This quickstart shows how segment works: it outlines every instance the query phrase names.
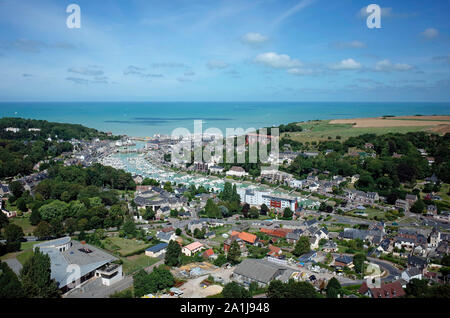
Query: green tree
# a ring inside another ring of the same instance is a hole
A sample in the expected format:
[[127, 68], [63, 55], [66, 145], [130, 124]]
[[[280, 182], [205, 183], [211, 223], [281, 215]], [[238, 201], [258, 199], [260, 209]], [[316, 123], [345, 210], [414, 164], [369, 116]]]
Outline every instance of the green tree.
[[233, 264], [235, 264], [239, 263], [239, 259], [241, 255], [241, 251], [238, 243], [236, 242], [238, 241], [233, 241], [228, 252], [227, 256], [227, 260]]
[[27, 212], [28, 210], [28, 209], [25, 199], [22, 197], [21, 197], [16, 201], [16, 205], [19, 210], [23, 212]]
[[353, 261], [355, 272], [364, 274], [364, 263], [366, 259], [366, 258], [365, 254], [363, 254], [359, 253], [361, 254], [357, 254], [353, 257]]
[[6, 263], [0, 261], [0, 299], [15, 298], [21, 298], [25, 297], [25, 294], [22, 285], [17, 276], [9, 267]]
[[307, 236], [301, 236], [297, 242], [294, 248], [293, 254], [296, 256], [300, 256], [307, 253], [311, 251], [309, 239]]
[[54, 279], [51, 279], [51, 269], [49, 256], [39, 251], [39, 248], [36, 248], [31, 258], [26, 261], [20, 273], [20, 279], [28, 297], [33, 298], [60, 298], [60, 292]]
[[245, 287], [241, 286], [235, 282], [231, 282], [231, 283], [226, 284], [223, 289], [222, 292], [223, 297], [228, 298], [242, 299], [243, 298], [251, 298], [251, 293]]
[[422, 280], [414, 278], [410, 280], [406, 286], [405, 291], [407, 295], [412, 296], [419, 298], [424, 298], [428, 297], [430, 292], [428, 286], [428, 280]]
[[269, 211], [269, 209], [266, 204], [263, 203], [261, 206], [260, 213], [262, 215], [267, 215], [267, 214]]
[[425, 203], [420, 199], [419, 199], [411, 206], [410, 211], [414, 213], [420, 214], [424, 212], [425, 208]]
[[0, 212], [0, 230], [5, 227], [5, 226], [9, 224], [9, 221], [5, 213]]
[[33, 234], [40, 240], [51, 236], [52, 235], [52, 231], [51, 227], [49, 223], [44, 221], [41, 221], [37, 226], [34, 231]]
[[8, 243], [9, 242], [17, 242], [21, 240], [24, 236], [23, 229], [19, 226], [15, 224], [9, 224], [5, 227], [4, 231], [4, 235]]
[[257, 219], [259, 216], [259, 210], [255, 207], [251, 207], [249, 213], [249, 217], [252, 218]]
[[135, 297], [141, 297], [149, 293], [150, 286], [152, 283], [150, 282], [150, 278], [146, 271], [142, 269], [141, 268], [133, 277], [133, 281], [134, 293]]
[[285, 284], [282, 282], [278, 280], [274, 280], [270, 282], [266, 295], [269, 298], [284, 298], [285, 294]]
[[20, 198], [24, 192], [25, 191], [23, 186], [22, 185], [19, 181], [12, 181], [9, 186], [10, 190], [14, 196], [16, 198]]
[[181, 264], [181, 248], [179, 244], [175, 241], [171, 239], [168, 244], [165, 255], [165, 264], [169, 266], [177, 266]]
[[128, 218], [124, 223], [122, 228], [126, 235], [129, 236], [134, 237], [136, 234], [136, 225], [132, 219], [130, 218]]
[[283, 211], [283, 218], [288, 219], [292, 219], [293, 213], [291, 209], [287, 207], [287, 209], [286, 207]]
[[329, 281], [326, 288], [326, 292], [327, 298], [337, 298], [341, 291], [342, 287], [338, 280], [334, 277], [332, 277]]

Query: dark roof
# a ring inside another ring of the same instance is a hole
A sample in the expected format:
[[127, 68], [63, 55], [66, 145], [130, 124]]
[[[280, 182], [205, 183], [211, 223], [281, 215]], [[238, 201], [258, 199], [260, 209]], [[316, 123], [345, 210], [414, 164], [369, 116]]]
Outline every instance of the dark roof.
[[166, 243], [160, 243], [147, 249], [145, 250], [147, 251], [154, 252], [152, 253], [158, 252], [166, 248], [169, 245]]
[[350, 256], [346, 255], [342, 255], [338, 257], [334, 260], [337, 262], [345, 264], [349, 264], [349, 263], [353, 262], [353, 258]]

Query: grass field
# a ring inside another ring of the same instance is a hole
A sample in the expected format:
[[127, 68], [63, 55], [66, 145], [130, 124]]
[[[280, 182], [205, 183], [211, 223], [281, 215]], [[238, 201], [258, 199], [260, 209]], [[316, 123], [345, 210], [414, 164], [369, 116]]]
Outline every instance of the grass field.
[[35, 242], [25, 242], [21, 243], [21, 250], [17, 252], [11, 253], [6, 254], [0, 257], [0, 260], [3, 260], [16, 257], [19, 262], [23, 265], [25, 264], [26, 260], [27, 260], [32, 256], [33, 252], [33, 245], [41, 243], [41, 241], [37, 241]]
[[28, 216], [24, 216], [22, 217], [17, 217], [13, 218], [10, 220], [12, 224], [15, 224], [19, 226], [23, 229], [25, 235], [30, 234], [32, 234], [35, 228], [35, 226], [32, 226], [29, 220], [29, 218]]
[[317, 141], [315, 142], [329, 140], [330, 136], [334, 141], [337, 136], [341, 136], [341, 140], [345, 140], [349, 138], [368, 133], [377, 135], [389, 133], [402, 133], [422, 131], [433, 127], [433, 125], [417, 126], [369, 127], [355, 127], [351, 124], [341, 123], [331, 124], [329, 120], [322, 121], [315, 121], [299, 124], [303, 127], [303, 132], [292, 132], [284, 133], [281, 135], [296, 141], [303, 143]]
[[118, 253], [122, 256], [130, 254], [138, 251], [151, 245], [142, 241], [128, 239], [117, 237], [109, 237], [102, 241], [105, 249], [109, 251]]
[[121, 257], [120, 259], [122, 260], [123, 264], [123, 270], [126, 275], [133, 273], [141, 269], [145, 268], [154, 264], [158, 261], [158, 258], [155, 258], [149, 257], [144, 254], [139, 254], [141, 255], [137, 255], [126, 257]]

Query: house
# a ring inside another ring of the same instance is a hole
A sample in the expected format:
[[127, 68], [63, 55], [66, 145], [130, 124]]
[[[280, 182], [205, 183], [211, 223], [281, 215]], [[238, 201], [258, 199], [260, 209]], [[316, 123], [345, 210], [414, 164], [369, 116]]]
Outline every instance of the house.
[[208, 259], [210, 259], [217, 258], [217, 257], [214, 252], [212, 248], [205, 250], [205, 252], [203, 254], [203, 258]]
[[211, 239], [216, 237], [216, 236], [215, 232], [209, 232], [204, 235], [205, 237], [205, 239]]
[[279, 280], [283, 282], [287, 282], [291, 276], [294, 271], [293, 270], [282, 265], [274, 262], [270, 262], [266, 260], [258, 259], [244, 259], [235, 269], [232, 274], [231, 279], [236, 282], [248, 286], [253, 282], [255, 282], [261, 287], [267, 287], [272, 280]]
[[239, 239], [240, 239], [246, 243], [249, 244], [254, 245], [257, 241], [258, 239], [256, 235], [250, 233], [244, 232], [239, 232], [233, 231], [231, 234], [231, 236], [233, 236], [237, 235]]
[[402, 272], [401, 277], [404, 281], [405, 280], [408, 284], [411, 279], [422, 279], [422, 270], [416, 267], [411, 267]]
[[427, 208], [427, 215], [431, 215], [433, 216], [437, 215], [438, 211], [436, 206], [434, 205], [428, 205]]
[[229, 171], [226, 172], [226, 175], [229, 176], [233, 176], [240, 177], [247, 176], [248, 174], [242, 167], [234, 166], [232, 167], [231, 167]]
[[351, 201], [352, 201], [365, 204], [373, 204], [378, 201], [380, 200], [379, 196], [377, 192], [367, 192], [356, 190], [348, 190], [347, 193], [347, 198]]
[[191, 256], [202, 250], [204, 247], [204, 245], [202, 243], [198, 242], [194, 242], [182, 248], [182, 253], [186, 255], [187, 256]]
[[422, 257], [411, 255], [408, 258], [408, 268], [414, 267], [418, 268], [422, 270], [426, 268], [428, 264], [428, 263], [427, 259]]
[[9, 186], [5, 184], [0, 184], [0, 195], [3, 196], [8, 195], [10, 193]]
[[376, 250], [380, 252], [381, 253], [388, 254], [392, 252], [393, 248], [392, 243], [391, 245], [391, 240], [388, 238], [384, 238], [379, 245]]
[[417, 195], [409, 194], [407, 194], [405, 198], [405, 201], [407, 201], [409, 206], [411, 206], [416, 202], [418, 198], [417, 199]]
[[322, 247], [322, 251], [326, 253], [338, 252], [338, 244], [333, 241], [329, 241]]
[[401, 283], [398, 281], [394, 281], [396, 282], [382, 284], [379, 288], [375, 287], [369, 287], [365, 280], [358, 291], [358, 292], [363, 295], [369, 296], [373, 298], [395, 298], [404, 296], [406, 294], [402, 287]]
[[286, 234], [286, 237], [285, 237], [288, 243], [295, 244], [299, 239], [303, 232], [301, 229], [296, 229]]
[[438, 231], [436, 227], [435, 227], [430, 234], [429, 238], [429, 242], [428, 246], [431, 248], [435, 248], [438, 247], [438, 246], [441, 241], [441, 232]]
[[271, 244], [267, 247], [269, 248], [269, 252], [266, 254], [269, 256], [275, 257], [281, 255], [282, 253], [282, 252], [281, 248], [278, 247]]
[[352, 176], [351, 179], [351, 183], [353, 184], [357, 182], [359, 180], [360, 176], [359, 174], [356, 174]]
[[395, 202], [395, 206], [397, 209], [401, 209], [406, 212], [409, 211], [409, 206], [410, 208], [408, 201], [400, 199], [397, 199]]
[[245, 232], [232, 231], [229, 238], [224, 242], [224, 252], [227, 253], [230, 248], [232, 243], [236, 240], [238, 244], [241, 249], [241, 250], [245, 248], [245, 244], [248, 244], [253, 245], [257, 244], [258, 239], [257, 236], [249, 233]]
[[193, 221], [189, 222], [188, 227], [187, 225], [189, 231], [191, 231], [191, 233], [194, 233], [195, 229], [202, 230], [203, 228], [204, 223], [202, 221], [198, 220], [191, 220]]
[[335, 259], [334, 264], [335, 267], [347, 267], [351, 268], [354, 266], [353, 263], [353, 257], [346, 255], [340, 255]]
[[177, 236], [176, 236], [175, 232], [167, 232], [159, 231], [156, 236], [158, 240], [162, 241], [163, 242], [168, 243], [172, 240], [176, 240]]
[[214, 174], [222, 174], [224, 169], [223, 167], [217, 166], [211, 166], [210, 168], [209, 166], [209, 171]]
[[167, 243], [160, 243], [156, 245], [149, 248], [145, 250], [145, 255], [151, 257], [158, 257], [166, 252], [166, 249], [168, 245]]
[[305, 264], [313, 261], [313, 257], [314, 259], [317, 255], [317, 252], [313, 251], [311, 251], [303, 255], [298, 258], [299, 263], [303, 265]]

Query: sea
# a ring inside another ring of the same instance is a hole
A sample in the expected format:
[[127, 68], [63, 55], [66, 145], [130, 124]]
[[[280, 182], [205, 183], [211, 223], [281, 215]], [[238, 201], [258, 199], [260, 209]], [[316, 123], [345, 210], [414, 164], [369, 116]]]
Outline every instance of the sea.
[[137, 137], [150, 137], [156, 134], [171, 135], [175, 128], [185, 128], [194, 134], [194, 120], [201, 120], [203, 132], [209, 128], [219, 128], [225, 136], [227, 128], [257, 129], [295, 122], [312, 120], [411, 115], [450, 115], [450, 103], [418, 102], [0, 102], [0, 117], [18, 117], [68, 123], [80, 124], [103, 131]]

